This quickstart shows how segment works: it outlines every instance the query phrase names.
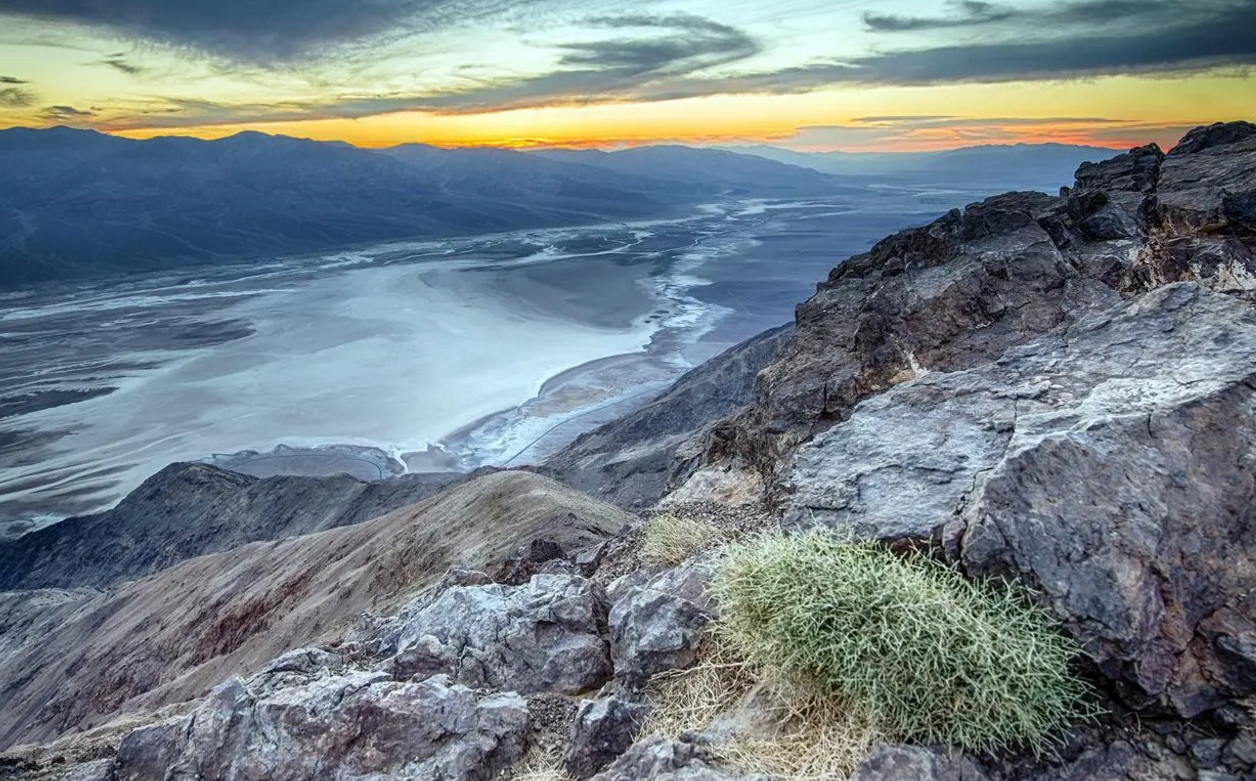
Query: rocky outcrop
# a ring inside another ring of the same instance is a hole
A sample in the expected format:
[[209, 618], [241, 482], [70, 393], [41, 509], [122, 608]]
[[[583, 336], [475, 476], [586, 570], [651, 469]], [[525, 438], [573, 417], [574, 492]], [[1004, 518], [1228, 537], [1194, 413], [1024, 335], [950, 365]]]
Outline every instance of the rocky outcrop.
[[728, 350], [682, 376], [670, 388], [641, 409], [583, 435], [545, 462], [546, 473], [565, 483], [635, 512], [653, 507], [666, 491], [678, 448], [709, 424], [752, 401], [755, 375], [771, 362], [793, 330], [790, 324], [764, 332]]
[[218, 687], [189, 717], [137, 730], [121, 741], [112, 769], [114, 781], [231, 781], [239, 779], [358, 781], [363, 778], [422, 778], [437, 781], [488, 781], [515, 762], [525, 750], [528, 714], [525, 700], [514, 694], [479, 694], [440, 675], [410, 684], [391, 680], [383, 673], [355, 673], [318, 677], [276, 688], [266, 681], [231, 679]]
[[694, 663], [705, 626], [712, 620], [714, 610], [705, 592], [710, 576], [699, 562], [691, 561], [675, 569], [658, 574], [639, 585], [629, 586], [618, 594], [609, 615], [609, 630], [616, 674], [630, 687], [640, 686], [659, 673], [688, 667]]
[[0, 746], [47, 739], [70, 730], [90, 728], [120, 714], [195, 698], [226, 678], [253, 670], [298, 646], [346, 639], [365, 611], [385, 616], [409, 603], [415, 591], [434, 583], [453, 565], [474, 571], [489, 570], [534, 540], [549, 541], [574, 552], [596, 544], [635, 520], [618, 510], [534, 474], [503, 471], [463, 483], [421, 503], [365, 523], [277, 542], [253, 543], [227, 552], [195, 558], [107, 593], [20, 592], [3, 596], [1, 626], [11, 620], [25, 628], [0, 639]]
[[[231, 677], [181, 715], [154, 718], [91, 750], [70, 751], [72, 772], [100, 781], [231, 781], [257, 777], [292, 781], [420, 778], [438, 781], [485, 781], [519, 765], [545, 715], [567, 694], [586, 693], [611, 679], [605, 594], [595, 582], [574, 574], [538, 574], [518, 587], [489, 583], [457, 584], [471, 571], [455, 568], [439, 584], [403, 605], [393, 617], [364, 622], [337, 646], [305, 647], [282, 654], [247, 678]], [[647, 704], [603, 692], [571, 710], [562, 761], [573, 778], [734, 780], [707, 753], [693, 744], [649, 739], [633, 744], [649, 710]], [[663, 573], [648, 582], [656, 589], [672, 583], [696, 601], [703, 586], [692, 565]], [[32, 781], [66, 754], [54, 754], [48, 765], [16, 755], [29, 772], [18, 776]], [[542, 487], [537, 477], [527, 477], [533, 493]]]
[[608, 645], [601, 635], [606, 625], [607, 604], [599, 586], [581, 577], [569, 575], [536, 575], [524, 585], [510, 587], [497, 584], [449, 588], [409, 614], [404, 613], [383, 633], [385, 647], [392, 655], [391, 670], [398, 679], [423, 678], [441, 672], [468, 686], [529, 694], [543, 690], [575, 695], [598, 687], [610, 678], [612, 670]]
[[864, 538], [934, 540], [971, 575], [1007, 577], [1028, 582], [1072, 631], [1130, 706], [1194, 717], [1256, 692], [1256, 494], [1256, 317], [1251, 306], [1256, 238], [1237, 203], [1256, 195], [1256, 126], [1237, 123], [1195, 130], [1168, 156], [1151, 146], [1078, 170], [1077, 186], [1058, 198], [1029, 194], [1000, 196], [889, 239], [837, 268], [812, 300], [800, 308], [796, 335], [761, 376], [754, 408], [712, 429], [704, 465], [676, 495], [704, 499], [752, 494], [769, 499], [789, 524], [822, 526]]
[[235, 548], [250, 542], [285, 538], [359, 523], [424, 499], [463, 475], [454, 473], [416, 474], [369, 483], [344, 475], [325, 477], [282, 476], [260, 479], [202, 464], [182, 462], [161, 470], [122, 500], [116, 508], [95, 515], [72, 518], [8, 542], [0, 542], [0, 590], [54, 588], [101, 587], [147, 575], [193, 557]]
[[929, 225], [901, 232], [837, 266], [811, 299], [798, 308], [795, 331], [774, 362], [758, 374], [754, 402], [746, 411], [713, 425], [700, 441], [687, 446], [698, 454], [679, 467], [676, 500], [718, 499], [778, 503], [782, 494], [777, 478], [799, 447], [847, 418], [857, 404], [928, 371], [954, 372], [989, 363], [1011, 348], [1058, 330], [1099, 309], [1116, 305], [1118, 294], [1134, 294], [1171, 282], [1196, 281], [1216, 290], [1247, 295], [1256, 287], [1256, 267], [1249, 203], [1256, 197], [1256, 127], [1247, 122], [1196, 129], [1166, 157], [1154, 144], [1078, 170], [1076, 186], [1058, 198], [1036, 193], [1010, 193], [952, 212]]

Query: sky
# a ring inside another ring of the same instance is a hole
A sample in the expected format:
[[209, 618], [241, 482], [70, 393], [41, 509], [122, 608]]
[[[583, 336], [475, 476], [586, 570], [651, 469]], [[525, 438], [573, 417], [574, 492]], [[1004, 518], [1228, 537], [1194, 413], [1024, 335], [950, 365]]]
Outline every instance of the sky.
[[376, 147], [409, 142], [457, 145], [613, 147], [666, 142], [705, 144], [769, 143], [806, 151], [920, 151], [990, 143], [1055, 142], [1126, 148], [1154, 140], [1167, 148], [1195, 124], [1256, 117], [1256, 0], [662, 0], [277, 0], [0, 0], [0, 127], [70, 125], [136, 137], [174, 134], [219, 137], [248, 129]]

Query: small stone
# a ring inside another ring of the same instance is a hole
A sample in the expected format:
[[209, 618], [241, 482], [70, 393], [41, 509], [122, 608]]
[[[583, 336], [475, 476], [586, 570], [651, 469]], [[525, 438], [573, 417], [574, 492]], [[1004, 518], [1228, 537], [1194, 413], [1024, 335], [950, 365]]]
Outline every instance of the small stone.
[[1225, 761], [1230, 764], [1238, 764], [1249, 767], [1256, 764], [1256, 740], [1245, 734], [1241, 734], [1227, 744], [1223, 754]]
[[1200, 767], [1206, 769], [1216, 768], [1220, 765], [1222, 752], [1225, 746], [1225, 741], [1220, 739], [1205, 739], [1195, 741], [1190, 748], [1191, 753]]

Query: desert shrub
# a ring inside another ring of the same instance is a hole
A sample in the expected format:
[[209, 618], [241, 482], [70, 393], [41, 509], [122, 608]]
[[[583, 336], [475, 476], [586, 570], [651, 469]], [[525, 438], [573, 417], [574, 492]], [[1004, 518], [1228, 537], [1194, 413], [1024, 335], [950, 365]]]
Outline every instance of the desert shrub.
[[863, 715], [878, 728], [899, 739], [928, 744], [942, 743], [980, 753], [1023, 746], [1042, 751], [1071, 721], [1087, 712], [1087, 688], [1069, 669], [1078, 649], [1020, 589], [970, 582], [954, 569], [918, 553], [898, 555], [872, 543], [838, 543], [823, 535], [812, 533], [794, 536], [771, 535], [729, 546], [711, 587], [723, 610], [723, 629], [738, 653], [749, 661], [776, 670]]
[[694, 555], [714, 547], [724, 539], [724, 532], [709, 521], [671, 514], [659, 514], [649, 520], [643, 533], [640, 554], [642, 560], [647, 566], [661, 568], [674, 567]]

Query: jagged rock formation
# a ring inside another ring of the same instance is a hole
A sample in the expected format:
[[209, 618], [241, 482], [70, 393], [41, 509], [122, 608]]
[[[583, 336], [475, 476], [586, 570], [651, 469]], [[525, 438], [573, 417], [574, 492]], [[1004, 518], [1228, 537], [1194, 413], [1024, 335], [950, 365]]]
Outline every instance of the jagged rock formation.
[[[302, 674], [284, 671], [259, 675], [248, 682], [233, 678], [217, 688], [190, 717], [134, 731], [122, 741], [111, 770], [114, 781], [156, 781], [202, 779], [206, 781], [251, 778], [291, 781], [314, 778], [342, 781], [386, 777], [424, 778], [445, 781], [488, 781], [519, 758], [526, 747], [527, 703], [517, 694], [479, 694], [440, 675], [413, 682], [393, 681], [387, 674], [363, 672], [335, 675]], [[282, 683], [269, 680], [277, 675], [284, 677]]]
[[1076, 187], [1057, 198], [1034, 194], [1002, 195], [891, 238], [839, 267], [799, 311], [796, 334], [760, 377], [754, 406], [711, 429], [702, 464], [672, 499], [767, 499], [793, 525], [818, 525], [878, 539], [934, 539], [972, 575], [998, 575], [1027, 581], [1075, 633], [1130, 705], [1194, 717], [1256, 692], [1256, 603], [1251, 599], [1256, 569], [1256, 317], [1250, 304], [1256, 285], [1256, 227], [1249, 205], [1256, 196], [1256, 125], [1235, 123], [1192, 131], [1170, 155], [1150, 146], [1079, 170]]
[[681, 476], [689, 483], [677, 498], [780, 499], [776, 478], [799, 446], [848, 417], [855, 405], [927, 370], [949, 373], [994, 361], [1008, 349], [1061, 328], [1100, 307], [1112, 305], [1114, 292], [1135, 293], [1172, 281], [1198, 281], [1214, 289], [1248, 295], [1256, 286], [1256, 215], [1250, 205], [1256, 197], [1256, 124], [1233, 123], [1194, 130], [1167, 157], [1153, 145], [1079, 169], [1076, 187], [1057, 198], [1035, 193], [1010, 193], [952, 212], [928, 226], [901, 232], [837, 266], [815, 296], [798, 308], [795, 333], [756, 381], [755, 401], [747, 410], [713, 426]]
[[572, 695], [598, 687], [610, 678], [612, 671], [609, 649], [599, 630], [606, 624], [606, 599], [592, 583], [576, 575], [536, 575], [527, 583], [513, 588], [495, 584], [451, 588], [412, 615], [404, 615], [382, 635], [385, 649], [393, 654], [391, 668], [399, 678], [425, 677], [444, 673], [461, 683], [478, 688], [515, 691], [524, 695], [546, 690]]
[[91, 727], [122, 711], [159, 707], [198, 696], [230, 675], [247, 672], [291, 649], [318, 640], [343, 638], [363, 611], [388, 614], [419, 588], [434, 582], [452, 565], [486, 570], [506, 559], [519, 547], [539, 538], [573, 551], [596, 544], [635, 519], [613, 508], [529, 472], [503, 472], [468, 481], [424, 502], [362, 524], [276, 542], [256, 542], [230, 551], [193, 559], [107, 593], [34, 591], [5, 594], [0, 606], [6, 630], [0, 636], [0, 746], [47, 739], [68, 730]]
[[9, 542], [0, 542], [0, 589], [101, 587], [147, 575], [192, 557], [227, 550], [255, 541], [280, 539], [359, 523], [423, 499], [462, 476], [454, 473], [418, 474], [369, 483], [344, 475], [325, 477], [282, 476], [259, 479], [205, 464], [184, 463], [167, 466], [128, 495], [113, 509], [97, 514], [69, 519]]
[[667, 390], [640, 410], [586, 433], [546, 461], [544, 472], [567, 484], [635, 512], [654, 506], [665, 492], [679, 446], [699, 433], [705, 426], [752, 401], [753, 382], [759, 371], [771, 362], [794, 328], [790, 324], [765, 332], [731, 348], [682, 376]]

